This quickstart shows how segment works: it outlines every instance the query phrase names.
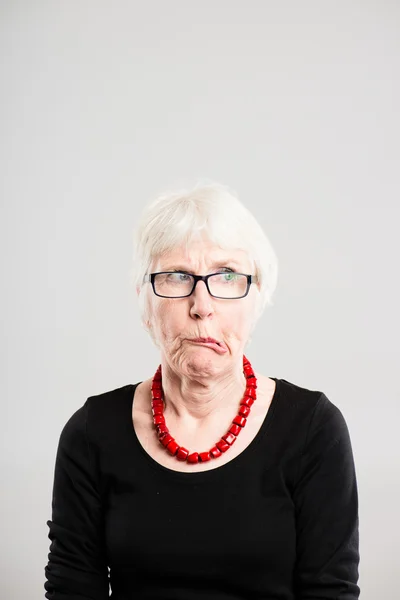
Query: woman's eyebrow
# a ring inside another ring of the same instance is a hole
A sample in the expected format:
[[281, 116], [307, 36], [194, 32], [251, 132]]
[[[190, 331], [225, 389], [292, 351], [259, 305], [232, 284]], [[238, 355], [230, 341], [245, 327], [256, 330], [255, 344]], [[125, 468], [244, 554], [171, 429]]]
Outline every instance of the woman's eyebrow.
[[[233, 260], [228, 259], [224, 261], [217, 261], [213, 263], [210, 267], [210, 269], [232, 267], [239, 267], [239, 264]], [[164, 268], [165, 271], [172, 270], [178, 270], [187, 273], [192, 273], [192, 271], [187, 267], [180, 264], [174, 264]]]

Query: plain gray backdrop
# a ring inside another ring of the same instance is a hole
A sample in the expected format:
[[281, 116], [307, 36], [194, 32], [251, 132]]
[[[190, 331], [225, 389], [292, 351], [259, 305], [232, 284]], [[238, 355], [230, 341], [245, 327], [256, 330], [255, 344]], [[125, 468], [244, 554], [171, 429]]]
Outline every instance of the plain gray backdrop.
[[55, 455], [61, 428], [87, 397], [150, 377], [159, 363], [157, 351], [139, 324], [135, 294], [130, 282], [133, 227], [144, 204], [160, 192], [208, 179], [229, 185], [261, 222], [278, 256], [280, 269], [273, 307], [266, 309], [247, 353], [256, 369], [267, 376], [281, 377], [307, 388], [321, 390], [343, 411], [351, 435], [359, 489], [360, 515], [360, 585], [362, 599], [394, 598], [398, 592], [399, 423], [399, 263], [400, 5], [396, 0], [286, 1], [87, 1], [0, 1], [1, 41], [1, 302], [2, 306], [1, 417], [1, 596], [13, 600], [44, 598], [44, 569], [49, 549], [46, 520], [50, 518]]

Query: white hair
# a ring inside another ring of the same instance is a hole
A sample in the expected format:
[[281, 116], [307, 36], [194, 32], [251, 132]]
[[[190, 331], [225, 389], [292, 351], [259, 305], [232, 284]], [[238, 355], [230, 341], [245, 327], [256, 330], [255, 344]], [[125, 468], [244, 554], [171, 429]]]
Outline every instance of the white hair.
[[138, 302], [142, 326], [149, 332], [155, 344], [158, 345], [149, 326], [151, 319], [148, 302], [151, 285], [143, 285], [143, 278], [151, 269], [157, 258], [181, 245], [190, 248], [190, 242], [203, 234], [211, 241], [225, 250], [240, 249], [246, 251], [253, 264], [260, 286], [251, 332], [267, 305], [273, 305], [272, 296], [276, 288], [278, 272], [278, 261], [272, 245], [254, 216], [239, 200], [236, 194], [226, 186], [218, 183], [197, 184], [190, 190], [185, 189], [164, 193], [153, 200], [144, 208], [134, 233], [133, 267], [131, 271], [131, 282], [138, 291]]

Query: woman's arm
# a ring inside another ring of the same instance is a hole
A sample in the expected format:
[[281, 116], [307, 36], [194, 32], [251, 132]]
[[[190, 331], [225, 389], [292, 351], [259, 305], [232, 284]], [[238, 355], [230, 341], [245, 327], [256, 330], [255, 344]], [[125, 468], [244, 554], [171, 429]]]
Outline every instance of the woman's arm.
[[96, 479], [92, 453], [88, 437], [87, 426], [88, 407], [87, 402], [73, 414], [64, 427], [60, 436], [55, 465], [52, 505], [52, 520], [46, 521], [49, 528], [48, 536], [51, 542], [45, 574], [47, 580], [44, 585], [46, 592], [44, 597], [54, 600], [102, 600], [109, 597], [109, 582], [104, 537], [104, 522], [100, 496]]
[[351, 443], [347, 425], [341, 411], [322, 393], [313, 415], [300, 466], [300, 473], [294, 489], [294, 500], [296, 509], [297, 557], [294, 578], [296, 600], [357, 600], [361, 592], [358, 585], [359, 545], [358, 496], [356, 475]]

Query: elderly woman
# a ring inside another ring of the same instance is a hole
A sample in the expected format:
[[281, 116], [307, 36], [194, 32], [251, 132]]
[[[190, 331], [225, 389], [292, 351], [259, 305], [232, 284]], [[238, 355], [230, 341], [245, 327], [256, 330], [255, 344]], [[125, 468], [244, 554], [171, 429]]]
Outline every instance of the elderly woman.
[[115, 600], [141, 599], [174, 600], [301, 600], [318, 599], [353, 600], [358, 598], [358, 493], [351, 443], [345, 417], [324, 393], [256, 371], [245, 349], [265, 306], [271, 303], [277, 280], [277, 260], [271, 245], [254, 217], [227, 188], [214, 183], [159, 197], [144, 210], [137, 230], [134, 280], [143, 324], [160, 352], [160, 364], [153, 366], [150, 378], [90, 397], [67, 421], [60, 436], [55, 467], [51, 522], [47, 521], [51, 543], [46, 569], [45, 597], [54, 600], [102, 600], [110, 596]]

